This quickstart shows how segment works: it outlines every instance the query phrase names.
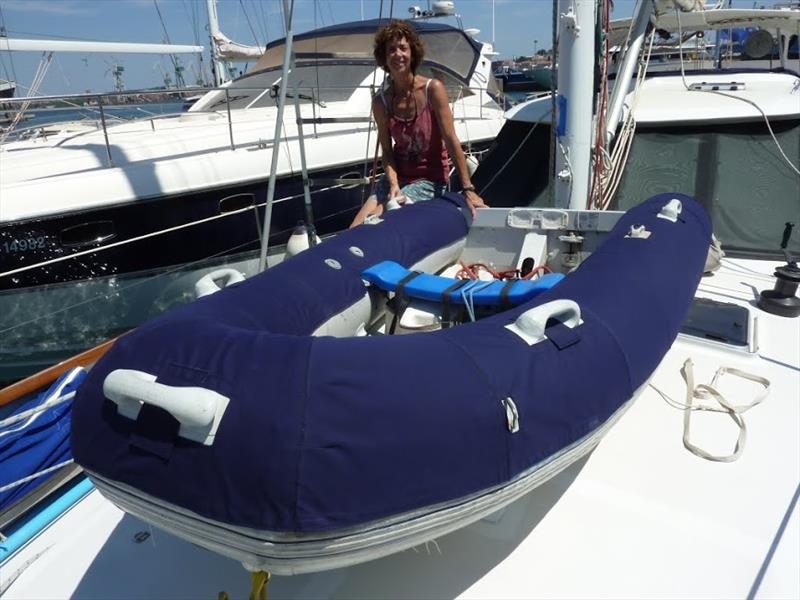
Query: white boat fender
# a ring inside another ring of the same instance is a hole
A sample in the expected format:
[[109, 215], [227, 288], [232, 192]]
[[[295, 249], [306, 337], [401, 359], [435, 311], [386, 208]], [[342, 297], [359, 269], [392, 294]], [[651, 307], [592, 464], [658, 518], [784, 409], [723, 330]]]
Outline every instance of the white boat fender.
[[[293, 231], [287, 242], [286, 249], [286, 257], [288, 258], [296, 255], [310, 247], [309, 242], [308, 230], [305, 224], [299, 223]], [[315, 236], [315, 244], [322, 243], [319, 237]]]
[[230, 268], [221, 268], [213, 271], [205, 275], [195, 283], [195, 294], [197, 298], [201, 298], [219, 291], [225, 287], [245, 280], [245, 276], [237, 270]]
[[178, 436], [207, 445], [212, 445], [220, 422], [230, 399], [212, 390], [199, 387], [176, 387], [157, 383], [155, 375], [137, 370], [125, 369], [117, 369], [108, 374], [103, 383], [103, 395], [117, 405], [117, 412], [128, 419], [136, 420], [143, 405], [148, 404], [164, 409], [180, 422]]
[[470, 177], [474, 175], [479, 165], [479, 160], [474, 154], [470, 154], [465, 157], [468, 172]]
[[533, 345], [547, 339], [545, 328], [549, 319], [557, 319], [570, 329], [574, 328], [582, 324], [580, 307], [574, 300], [560, 299], [543, 304], [528, 310], [519, 316], [514, 323], [504, 326], [521, 338], [529, 345]]

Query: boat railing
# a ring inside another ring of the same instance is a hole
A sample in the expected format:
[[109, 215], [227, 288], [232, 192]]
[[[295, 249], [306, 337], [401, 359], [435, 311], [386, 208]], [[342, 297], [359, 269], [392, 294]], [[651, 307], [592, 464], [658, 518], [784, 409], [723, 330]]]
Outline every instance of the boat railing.
[[[115, 167], [110, 136], [113, 131], [110, 125], [131, 120], [147, 120], [154, 132], [158, 122], [187, 112], [187, 101], [196, 95], [216, 91], [224, 93], [224, 106], [194, 112], [198, 114], [208, 113], [225, 114], [228, 126], [228, 142], [231, 150], [236, 150], [238, 144], [234, 132], [234, 115], [238, 110], [257, 108], [264, 95], [276, 96], [274, 88], [236, 86], [211, 88], [178, 88], [162, 90], [54, 95], [5, 99], [0, 104], [0, 114], [6, 111], [12, 124], [4, 130], [0, 127], [0, 147], [5, 141], [43, 138], [62, 130], [65, 123], [94, 124], [94, 130], [101, 130], [104, 138], [106, 166]], [[313, 137], [319, 136], [318, 125], [338, 123], [365, 123], [372, 127], [371, 114], [325, 116], [321, 109], [328, 108], [324, 99], [325, 92], [344, 90], [356, 91], [364, 88], [374, 93], [378, 88], [372, 85], [346, 86], [328, 86], [299, 85], [291, 87], [290, 94], [311, 105], [311, 116], [299, 117], [303, 124], [313, 125]], [[448, 90], [453, 108], [464, 101], [466, 95], [478, 95], [477, 115], [462, 114], [458, 121], [485, 120], [484, 104], [494, 104], [495, 100], [484, 87], [459, 86], [458, 90]], [[56, 113], [60, 111], [79, 111], [84, 114], [78, 118], [53, 119], [24, 127], [15, 127], [21, 120], [21, 115], [33, 105], [46, 105], [43, 109], [34, 110]], [[146, 112], [147, 105], [176, 104], [176, 110], [148, 115], [131, 114], [126, 117], [115, 113], [126, 108], [130, 111]], [[246, 93], [251, 99], [245, 107], [231, 106], [242, 100], [240, 93]], [[85, 112], [96, 112], [96, 119], [86, 118]]]

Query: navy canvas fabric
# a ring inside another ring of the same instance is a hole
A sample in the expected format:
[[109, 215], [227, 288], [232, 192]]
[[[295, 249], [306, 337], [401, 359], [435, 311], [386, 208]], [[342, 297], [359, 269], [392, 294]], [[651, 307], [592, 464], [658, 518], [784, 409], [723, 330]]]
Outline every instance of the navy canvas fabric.
[[[702, 208], [688, 197], [673, 194], [655, 197], [625, 214], [604, 244], [576, 272], [529, 303], [475, 323], [428, 334], [341, 339], [308, 337], [304, 315], [323, 317], [341, 309], [337, 294], [350, 294], [350, 288], [325, 280], [336, 293], [283, 286], [284, 281], [316, 281], [315, 260], [341, 250], [342, 261], [349, 245], [370, 246], [367, 262], [389, 259], [408, 265], [409, 261], [373, 253], [370, 240], [383, 225], [392, 230], [385, 255], [412, 251], [403, 229], [424, 244], [434, 244], [414, 215], [429, 203], [435, 231], [461, 217], [444, 202], [421, 203], [399, 211], [379, 227], [360, 227], [334, 240], [337, 250], [318, 247], [287, 262], [277, 288], [264, 283], [269, 273], [166, 316], [124, 338], [94, 370], [75, 401], [73, 443], [76, 459], [88, 469], [218, 521], [272, 531], [313, 532], [337, 530], [503, 485], [523, 471], [582, 438], [611, 416], [651, 374], [676, 336], [701, 275], [710, 238], [710, 223]], [[158, 408], [132, 422], [117, 415], [114, 405], [102, 397], [102, 379], [116, 368], [133, 368], [157, 374], [160, 382], [175, 385], [201, 385], [231, 398], [213, 446], [205, 446], [176, 437], [177, 422]], [[531, 346], [504, 327], [530, 308], [558, 298], [574, 299], [582, 308], [583, 324], [571, 330], [555, 322], [548, 329], [549, 340]], [[671, 198], [680, 198], [685, 206], [677, 224], [656, 218], [657, 211]], [[520, 414], [520, 431], [509, 433], [502, 399], [512, 397]], [[652, 234], [648, 240], [625, 238], [631, 224], [644, 224]], [[280, 299], [288, 289], [297, 296]], [[289, 317], [266, 313], [285, 310]]]
[[[72, 401], [68, 401], [43, 411], [34, 419], [14, 423], [0, 429], [0, 488], [26, 477], [68, 460], [72, 457], [69, 442]], [[19, 500], [54, 474], [49, 473], [0, 493], [0, 512]], [[69, 375], [69, 373], [62, 376], [45, 391], [24, 402], [13, 414], [17, 415], [39, 406], [52, 397], [52, 391], [57, 389]], [[74, 391], [83, 380], [85, 374], [78, 374], [60, 393], [64, 395]]]

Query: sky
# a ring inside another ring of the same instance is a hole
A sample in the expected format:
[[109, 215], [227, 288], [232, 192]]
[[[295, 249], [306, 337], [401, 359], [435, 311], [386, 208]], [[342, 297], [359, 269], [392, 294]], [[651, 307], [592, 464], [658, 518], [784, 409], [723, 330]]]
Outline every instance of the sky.
[[[163, 43], [202, 45], [206, 50], [202, 63], [193, 55], [180, 55], [187, 84], [195, 83], [204, 69], [208, 80], [208, 51], [206, 0], [0, 0], [0, 27], [5, 27], [8, 37]], [[456, 12], [462, 16], [464, 27], [481, 29], [477, 39], [492, 42], [493, 22], [495, 46], [501, 57], [531, 55], [538, 49], [551, 47], [552, 0], [455, 0]], [[115, 87], [111, 71], [115, 65], [122, 65], [125, 89], [138, 89], [163, 85], [165, 72], [174, 78], [170, 57], [155, 55], [57, 53], [39, 90], [39, 95], [111, 91]], [[295, 0], [294, 32], [299, 33], [323, 26], [379, 16], [381, 8], [385, 17], [393, 5], [393, 16], [404, 17], [411, 5], [428, 8], [429, 0]], [[221, 30], [230, 38], [244, 44], [260, 44], [283, 36], [280, 0], [217, 0]], [[0, 52], [0, 78], [17, 80], [18, 96], [26, 95], [40, 61], [42, 53]], [[616, 0], [614, 18], [630, 17], [635, 0]], [[751, 6], [751, 1], [735, 0], [734, 5]]]

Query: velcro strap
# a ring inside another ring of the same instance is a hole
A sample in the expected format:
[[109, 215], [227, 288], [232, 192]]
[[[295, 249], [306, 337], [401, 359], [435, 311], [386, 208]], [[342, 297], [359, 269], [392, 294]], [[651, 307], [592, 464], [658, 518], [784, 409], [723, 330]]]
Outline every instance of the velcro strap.
[[581, 338], [580, 327], [572, 328], [568, 327], [562, 323], [547, 327], [546, 332], [547, 337], [559, 350], [563, 350], [579, 342]]
[[500, 293], [500, 303], [501, 307], [506, 308], [510, 307], [509, 295], [513, 287], [517, 280], [512, 280], [506, 281]]
[[411, 281], [422, 274], [418, 271], [411, 271], [404, 277], [398, 282], [395, 292], [396, 296], [404, 296], [404, 289], [407, 284]]
[[442, 304], [443, 302], [442, 319], [442, 323], [450, 323], [451, 321], [450, 306], [451, 308], [450, 294], [467, 284], [471, 280], [467, 279], [461, 279], [456, 281], [445, 289], [442, 293]]

